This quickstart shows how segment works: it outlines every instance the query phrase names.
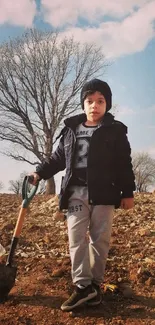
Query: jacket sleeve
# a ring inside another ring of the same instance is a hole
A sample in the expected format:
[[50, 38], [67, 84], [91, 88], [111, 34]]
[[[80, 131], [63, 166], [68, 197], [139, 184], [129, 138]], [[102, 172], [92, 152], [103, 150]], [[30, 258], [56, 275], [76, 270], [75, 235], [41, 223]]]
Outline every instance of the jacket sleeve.
[[129, 198], [133, 197], [133, 191], [135, 191], [135, 177], [133, 171], [132, 161], [131, 154], [131, 149], [130, 144], [127, 137], [127, 128], [123, 127], [120, 127], [119, 130], [117, 138], [117, 145], [116, 143], [117, 151], [117, 171], [118, 169], [117, 178], [117, 183], [122, 193], [122, 198]]
[[64, 137], [62, 136], [59, 142], [59, 144], [57, 148], [50, 158], [45, 160], [43, 163], [38, 165], [36, 169], [36, 173], [43, 179], [46, 180], [50, 178], [60, 171], [64, 170], [66, 166], [65, 159], [64, 146], [64, 142], [63, 144]]

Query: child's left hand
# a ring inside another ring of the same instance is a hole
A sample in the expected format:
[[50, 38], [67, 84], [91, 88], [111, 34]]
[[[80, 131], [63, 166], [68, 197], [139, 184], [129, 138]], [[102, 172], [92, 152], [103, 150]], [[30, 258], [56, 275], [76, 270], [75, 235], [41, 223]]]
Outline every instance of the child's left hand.
[[121, 207], [120, 205], [121, 208], [126, 210], [131, 209], [134, 207], [134, 198], [123, 198], [121, 201]]

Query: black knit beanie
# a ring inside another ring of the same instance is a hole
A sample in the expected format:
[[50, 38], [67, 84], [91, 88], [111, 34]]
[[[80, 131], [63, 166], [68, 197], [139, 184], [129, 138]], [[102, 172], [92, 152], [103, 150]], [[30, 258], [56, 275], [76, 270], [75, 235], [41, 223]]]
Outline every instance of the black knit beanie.
[[97, 79], [93, 79], [85, 83], [81, 91], [81, 101], [82, 109], [84, 109], [84, 101], [86, 97], [89, 93], [93, 93], [97, 91], [101, 93], [105, 98], [106, 102], [106, 111], [109, 111], [112, 105], [112, 93], [110, 88], [108, 84], [105, 82], [101, 80]]

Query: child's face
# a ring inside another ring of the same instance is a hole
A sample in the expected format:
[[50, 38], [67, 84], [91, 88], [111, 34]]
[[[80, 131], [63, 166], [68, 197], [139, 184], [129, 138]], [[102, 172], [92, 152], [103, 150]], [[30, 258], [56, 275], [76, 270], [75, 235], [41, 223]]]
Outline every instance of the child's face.
[[87, 96], [84, 101], [84, 110], [86, 114], [87, 118], [87, 122], [88, 121], [94, 125], [98, 124], [100, 122], [104, 115], [106, 111], [106, 102], [105, 98], [100, 92], [96, 91], [96, 92]]

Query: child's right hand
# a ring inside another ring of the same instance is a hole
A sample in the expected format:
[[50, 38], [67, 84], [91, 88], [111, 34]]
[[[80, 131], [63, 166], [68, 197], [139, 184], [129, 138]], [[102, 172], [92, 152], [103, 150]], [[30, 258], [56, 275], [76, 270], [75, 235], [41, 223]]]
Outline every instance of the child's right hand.
[[35, 172], [33, 172], [28, 175], [30, 178], [29, 179], [29, 183], [33, 185], [37, 185], [37, 184], [40, 180], [40, 176]]
[[123, 198], [121, 201], [121, 208], [126, 210], [131, 209], [134, 207], [134, 198]]

